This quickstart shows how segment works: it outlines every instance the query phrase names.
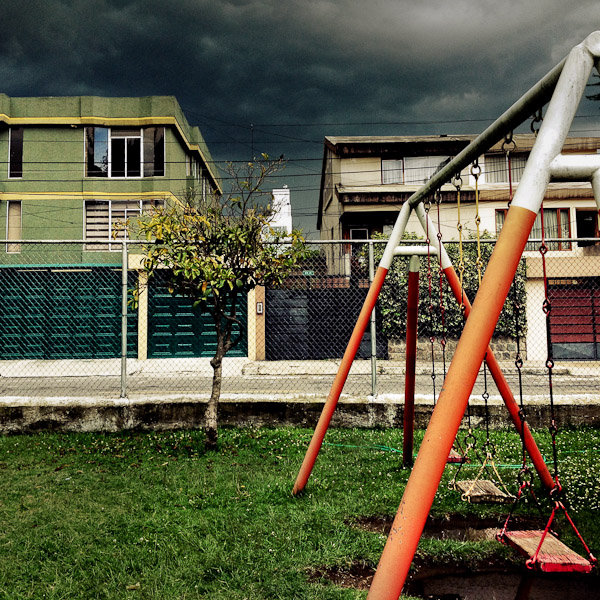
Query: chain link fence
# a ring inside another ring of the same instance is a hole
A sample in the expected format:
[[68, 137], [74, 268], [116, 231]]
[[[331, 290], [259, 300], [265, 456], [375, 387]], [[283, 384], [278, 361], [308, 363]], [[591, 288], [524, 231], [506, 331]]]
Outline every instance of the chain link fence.
[[[84, 242], [5, 242], [0, 257], [0, 397], [132, 397], [176, 394], [209, 395], [212, 382], [211, 360], [216, 342], [211, 320], [194, 307], [189, 299], [172, 295], [160, 275], [148, 281], [142, 267], [141, 246], [134, 242], [117, 240], [107, 250], [89, 249]], [[385, 241], [310, 242], [307, 260], [277, 289], [256, 288], [242, 299], [238, 344], [224, 360], [222, 394], [253, 398], [325, 397], [328, 393], [382, 253]], [[533, 249], [523, 258], [491, 344], [512, 386], [518, 386], [514, 363], [518, 348], [524, 362], [524, 394], [536, 395], [547, 386], [549, 348], [554, 362], [554, 394], [593, 393], [600, 383], [600, 254], [593, 240], [572, 240], [565, 251], [551, 250], [544, 257]], [[343, 393], [356, 398], [403, 394], [406, 351], [406, 306], [409, 257], [398, 257], [390, 270]], [[419, 307], [417, 353], [417, 392], [434, 403], [463, 327], [463, 314], [440, 271], [437, 254], [427, 253], [419, 258]], [[493, 248], [494, 240], [484, 239], [478, 252], [476, 240], [445, 243], [468, 298], [473, 299], [477, 286]], [[132, 290], [139, 286], [139, 305], [131, 304]], [[406, 240], [407, 245], [423, 244], [423, 240]], [[543, 309], [544, 300], [551, 309], [548, 318]]]

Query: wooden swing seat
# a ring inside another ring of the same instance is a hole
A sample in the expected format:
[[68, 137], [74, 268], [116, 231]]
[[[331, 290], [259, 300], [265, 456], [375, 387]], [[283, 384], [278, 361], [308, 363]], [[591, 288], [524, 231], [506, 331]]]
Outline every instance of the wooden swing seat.
[[469, 502], [476, 503], [509, 503], [513, 501], [514, 497], [506, 493], [497, 487], [495, 483], [489, 480], [465, 480], [456, 482], [456, 487], [466, 498]]
[[[590, 561], [573, 551], [548, 531], [537, 557], [537, 561], [533, 565], [534, 569], [544, 572], [568, 572], [589, 573], [593, 566]], [[504, 541], [524, 556], [529, 558], [533, 557], [538, 547], [543, 534], [543, 530], [533, 530], [529, 531], [506, 531], [503, 537]]]

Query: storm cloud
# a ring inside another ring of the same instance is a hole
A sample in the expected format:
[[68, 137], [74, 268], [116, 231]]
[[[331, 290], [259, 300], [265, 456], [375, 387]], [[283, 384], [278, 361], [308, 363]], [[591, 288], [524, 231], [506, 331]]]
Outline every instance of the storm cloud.
[[[255, 151], [290, 157], [289, 186], [303, 193], [298, 209], [308, 224], [315, 210], [323, 135], [430, 133], [477, 133], [537, 81], [593, 30], [600, 28], [600, 3], [596, 0], [532, 0], [528, 2], [477, 0], [288, 0], [173, 0], [39, 0], [8, 3], [3, 9], [3, 34], [0, 38], [0, 91], [12, 96], [67, 95], [86, 94], [120, 96], [175, 94], [191, 122], [200, 126], [216, 160], [247, 158]], [[586, 101], [579, 113], [598, 114], [598, 105]], [[577, 125], [593, 128], [599, 121], [587, 118]]]

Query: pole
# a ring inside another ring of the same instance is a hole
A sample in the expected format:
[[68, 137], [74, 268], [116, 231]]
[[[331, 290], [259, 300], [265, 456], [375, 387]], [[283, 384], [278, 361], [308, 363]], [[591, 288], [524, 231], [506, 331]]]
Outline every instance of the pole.
[[423, 441], [384, 549], [368, 596], [368, 600], [398, 600], [445, 467], [447, 459], [462, 420], [474, 384], [519, 260], [535, 218], [536, 214], [513, 205], [510, 209], [458, 345]]
[[414, 406], [415, 392], [416, 370], [417, 335], [419, 291], [419, 268], [420, 264], [418, 256], [412, 256], [409, 263], [407, 309], [405, 388], [405, 394], [403, 428], [403, 463], [405, 467], [412, 467], [413, 461], [414, 416], [415, 410]]
[[411, 209], [406, 202], [402, 207], [379, 266], [376, 271], [342, 360], [317, 424], [295, 482], [292, 493], [296, 495], [303, 491], [310, 476], [327, 430], [365, 330], [394, 256], [394, 251], [404, 233]]
[[121, 324], [121, 385], [120, 398], [127, 398], [126, 380], [127, 376], [127, 310], [128, 288], [128, 265], [127, 242], [124, 238], [122, 244], [122, 283]]
[[[376, 311], [372, 309], [370, 323], [371, 345], [371, 396], [374, 398], [377, 392], [377, 344], [376, 321]], [[375, 270], [374, 261], [374, 245], [372, 241], [369, 241], [368, 249], [369, 251], [369, 280], [371, 285], [373, 283]]]

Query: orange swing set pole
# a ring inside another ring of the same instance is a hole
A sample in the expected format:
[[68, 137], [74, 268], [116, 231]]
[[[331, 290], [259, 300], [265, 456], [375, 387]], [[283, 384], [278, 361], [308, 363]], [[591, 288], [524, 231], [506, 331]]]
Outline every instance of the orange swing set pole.
[[368, 595], [368, 600], [398, 600], [446, 465], [447, 458], [455, 439], [480, 367], [482, 363], [537, 213], [513, 205], [509, 210], [506, 220], [485, 274], [476, 299], [472, 307], [422, 443], [382, 555]]
[[[368, 595], [368, 600], [395, 600], [399, 598], [443, 473], [448, 455], [456, 436], [480, 367], [482, 363], [549, 182], [556, 169], [553, 164], [560, 153], [594, 65], [600, 56], [600, 32], [594, 32], [581, 44], [575, 47], [563, 63], [546, 112], [546, 116], [528, 160], [519, 185], [472, 307], [422, 443], [384, 549]], [[589, 178], [595, 177], [590, 169]]]

